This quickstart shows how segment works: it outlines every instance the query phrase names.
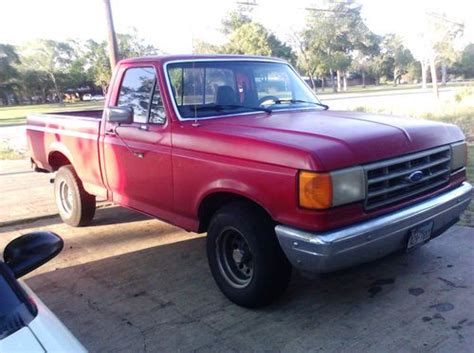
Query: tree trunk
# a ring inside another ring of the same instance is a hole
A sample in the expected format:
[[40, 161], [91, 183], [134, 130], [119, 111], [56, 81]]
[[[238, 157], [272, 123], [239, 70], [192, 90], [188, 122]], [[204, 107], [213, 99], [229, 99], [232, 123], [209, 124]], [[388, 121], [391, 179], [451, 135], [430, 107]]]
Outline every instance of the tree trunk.
[[43, 87], [41, 91], [42, 93], [42, 103], [45, 103], [47, 99], [47, 90], [44, 88]]
[[50, 72], [49, 74], [52, 80], [57, 97], [59, 101], [59, 104], [63, 104], [63, 101], [62, 96], [57, 85], [56, 79], [54, 73]]
[[343, 89], [346, 93], [347, 89], [347, 79], [346, 75], [347, 77], [345, 70], [343, 73]]
[[337, 81], [337, 92], [340, 92], [341, 90], [341, 74], [340, 70], [338, 70], [336, 71]]
[[337, 92], [336, 84], [335, 83], [334, 70], [332, 69], [330, 69], [331, 83], [333, 91], [333, 92]]
[[432, 58], [431, 56], [430, 61], [431, 74], [433, 89], [433, 93], [435, 94], [438, 99], [439, 97], [438, 85], [437, 80], [436, 64], [433, 56]]
[[420, 61], [421, 65], [422, 81], [422, 89], [426, 90], [427, 86], [427, 65], [424, 59]]
[[321, 92], [324, 92], [325, 88], [325, 78], [323, 75], [321, 78]]
[[397, 68], [394, 68], [393, 75], [394, 76], [393, 81], [393, 85], [396, 86], [397, 86], [398, 72]]
[[362, 88], [365, 88], [366, 86], [366, 78], [365, 71], [362, 71]]
[[309, 73], [308, 71], [309, 78], [312, 86], [312, 89], [315, 93], [316, 91], [316, 86], [312, 73]]
[[442, 85], [445, 86], [447, 82], [447, 65], [443, 62], [441, 65], [441, 71], [442, 79], [441, 77], [442, 83]]

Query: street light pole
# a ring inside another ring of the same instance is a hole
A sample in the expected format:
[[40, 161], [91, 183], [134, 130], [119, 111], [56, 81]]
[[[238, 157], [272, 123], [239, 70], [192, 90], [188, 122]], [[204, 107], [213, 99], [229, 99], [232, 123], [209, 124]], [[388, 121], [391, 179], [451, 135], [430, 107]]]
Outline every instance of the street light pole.
[[105, 10], [106, 10], [107, 22], [108, 37], [109, 53], [109, 58], [111, 69], [113, 70], [118, 60], [118, 49], [117, 40], [115, 32], [111, 7], [110, 0], [104, 0]]

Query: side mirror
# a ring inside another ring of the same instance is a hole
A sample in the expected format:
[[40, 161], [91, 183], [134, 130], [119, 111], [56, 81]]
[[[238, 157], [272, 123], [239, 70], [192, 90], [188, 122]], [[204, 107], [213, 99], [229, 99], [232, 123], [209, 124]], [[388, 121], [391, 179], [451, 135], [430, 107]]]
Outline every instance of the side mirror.
[[19, 237], [10, 242], [6, 247], [3, 255], [5, 264], [12, 270], [16, 278], [19, 278], [39, 267], [53, 258], [60, 253], [63, 248], [64, 242], [59, 236], [51, 232], [38, 231], [26, 234]]
[[125, 106], [121, 107], [109, 107], [105, 108], [105, 116], [107, 121], [113, 122], [121, 124], [132, 124], [133, 122], [133, 117], [134, 115], [133, 108]]

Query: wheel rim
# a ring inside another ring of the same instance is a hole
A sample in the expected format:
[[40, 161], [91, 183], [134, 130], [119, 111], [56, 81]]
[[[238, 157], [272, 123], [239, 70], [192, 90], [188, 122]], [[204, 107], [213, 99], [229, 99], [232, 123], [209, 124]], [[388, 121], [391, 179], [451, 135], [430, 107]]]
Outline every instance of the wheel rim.
[[63, 211], [68, 215], [72, 214], [73, 204], [73, 194], [71, 189], [68, 185], [66, 181], [62, 180], [61, 179], [59, 186], [59, 197], [60, 205]]
[[233, 228], [226, 228], [218, 237], [216, 243], [216, 251], [218, 266], [221, 273], [227, 282], [232, 286], [236, 288], [243, 288], [249, 285], [254, 275], [254, 260], [247, 241], [243, 235], [237, 230]]

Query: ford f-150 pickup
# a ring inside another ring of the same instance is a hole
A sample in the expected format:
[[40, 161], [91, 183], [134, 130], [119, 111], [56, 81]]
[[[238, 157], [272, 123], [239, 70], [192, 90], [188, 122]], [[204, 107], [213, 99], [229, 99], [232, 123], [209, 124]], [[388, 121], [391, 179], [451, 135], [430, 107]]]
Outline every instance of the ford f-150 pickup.
[[27, 134], [32, 163], [37, 171], [55, 173], [55, 199], [63, 222], [73, 226], [87, 226], [94, 217], [96, 195], [194, 232], [207, 232], [207, 255], [212, 274], [223, 293], [232, 301], [242, 306], [255, 307], [267, 304], [284, 291], [288, 284], [292, 269], [320, 273], [329, 272], [376, 259], [393, 252], [414, 249], [441, 234], [456, 222], [470, 201], [473, 187], [465, 181], [466, 144], [459, 128], [453, 125], [417, 119], [328, 110], [288, 63], [272, 57], [223, 56], [169, 56], [136, 58], [121, 61], [115, 69], [103, 110], [48, 114], [33, 114], [28, 117]]

